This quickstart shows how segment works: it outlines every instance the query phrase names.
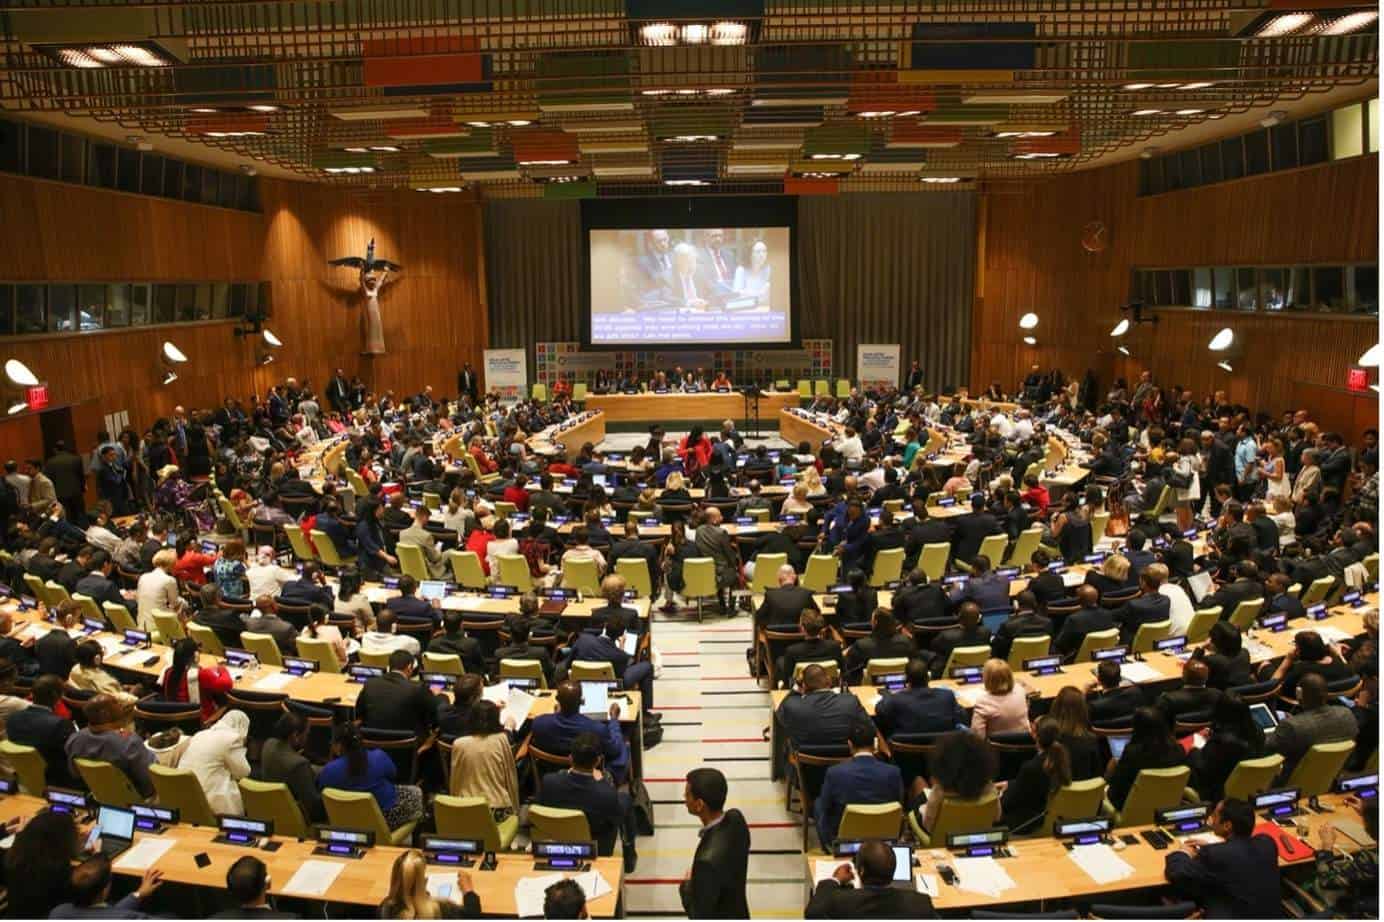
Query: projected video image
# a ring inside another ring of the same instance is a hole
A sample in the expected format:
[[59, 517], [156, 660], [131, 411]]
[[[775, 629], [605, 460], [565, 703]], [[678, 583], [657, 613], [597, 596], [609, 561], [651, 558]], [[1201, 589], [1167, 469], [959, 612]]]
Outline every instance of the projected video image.
[[791, 341], [790, 304], [790, 229], [786, 227], [590, 230], [591, 343], [609, 345], [656, 345], [664, 343], [782, 343]]

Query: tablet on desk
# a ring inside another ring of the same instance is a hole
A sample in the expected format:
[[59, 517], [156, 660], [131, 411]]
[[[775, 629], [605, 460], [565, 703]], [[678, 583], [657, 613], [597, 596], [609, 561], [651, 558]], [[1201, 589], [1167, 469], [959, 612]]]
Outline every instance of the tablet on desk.
[[419, 587], [419, 597], [429, 601], [435, 600], [440, 601], [444, 599], [446, 594], [446, 582], [442, 580], [425, 580], [420, 582]]
[[1194, 597], [1194, 601], [1199, 602], [1210, 593], [1212, 586], [1212, 577], [1209, 571], [1202, 571], [1187, 577], [1187, 583]]

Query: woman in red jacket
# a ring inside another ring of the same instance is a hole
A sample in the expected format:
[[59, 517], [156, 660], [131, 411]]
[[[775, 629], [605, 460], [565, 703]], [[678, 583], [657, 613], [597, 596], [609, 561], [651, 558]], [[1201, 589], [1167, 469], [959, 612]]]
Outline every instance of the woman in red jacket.
[[712, 453], [712, 446], [710, 440], [706, 438], [700, 426], [694, 426], [688, 434], [680, 440], [677, 450], [677, 454], [682, 461], [685, 475], [690, 478], [697, 476], [699, 472], [709, 466]]
[[160, 696], [165, 700], [199, 703], [203, 720], [207, 719], [226, 704], [227, 694], [233, 687], [233, 679], [225, 666], [198, 667], [199, 648], [195, 639], [185, 638], [174, 647], [172, 665], [162, 673], [159, 683]]

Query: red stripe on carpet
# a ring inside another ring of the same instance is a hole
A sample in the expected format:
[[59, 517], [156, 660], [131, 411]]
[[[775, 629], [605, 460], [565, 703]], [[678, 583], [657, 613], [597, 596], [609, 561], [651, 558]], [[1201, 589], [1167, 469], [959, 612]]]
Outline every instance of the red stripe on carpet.
[[623, 882], [627, 885], [677, 885], [681, 883], [681, 878], [645, 878], [639, 879], [626, 877]]
[[709, 744], [714, 743], [746, 743], [769, 742], [761, 737], [755, 737], [751, 738], [704, 738], [701, 742]]

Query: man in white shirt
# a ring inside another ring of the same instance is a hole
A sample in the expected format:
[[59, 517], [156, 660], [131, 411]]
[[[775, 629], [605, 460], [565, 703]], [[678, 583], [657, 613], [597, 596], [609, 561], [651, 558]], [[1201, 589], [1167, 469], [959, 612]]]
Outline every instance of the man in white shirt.
[[1195, 606], [1185, 590], [1180, 586], [1168, 579], [1169, 572], [1165, 564], [1156, 563], [1147, 565], [1144, 569], [1150, 573], [1151, 578], [1159, 581], [1158, 593], [1169, 599], [1171, 628], [1169, 636], [1180, 636], [1185, 634], [1195, 612]]
[[302, 447], [310, 447], [316, 444], [319, 439], [314, 429], [307, 422], [304, 416], [300, 415], [295, 417], [297, 427], [294, 433], [294, 437]]
[[1029, 409], [1019, 408], [1016, 412], [1010, 438], [1016, 441], [1026, 441], [1034, 435], [1034, 426]]
[[179, 594], [177, 580], [172, 574], [177, 558], [176, 552], [170, 548], [165, 548], [153, 554], [153, 569], [140, 576], [136, 588], [137, 622], [141, 630], [153, 632], [156, 628], [152, 614], [157, 610], [178, 613], [184, 604]]
[[408, 635], [395, 634], [396, 615], [386, 607], [378, 613], [376, 629], [364, 632], [361, 637], [361, 651], [371, 654], [389, 654], [396, 650], [405, 650], [415, 657], [421, 655], [421, 646], [417, 639]]
[[858, 463], [865, 455], [862, 440], [852, 427], [846, 427], [844, 436], [836, 446], [837, 450], [847, 462], [853, 462]]
[[989, 421], [989, 426], [997, 431], [1001, 438], [1007, 441], [1013, 436], [1014, 426], [1008, 416], [1002, 412], [996, 411]]
[[519, 543], [512, 535], [510, 524], [507, 519], [499, 519], [494, 526], [494, 532], [495, 538], [486, 546], [487, 568], [493, 582], [500, 584], [500, 571], [499, 556], [516, 555], [520, 553]]
[[258, 550], [255, 564], [247, 568], [246, 574], [249, 586], [249, 598], [256, 599], [263, 596], [277, 597], [283, 585], [296, 577], [294, 572], [278, 566], [274, 560], [274, 551], [272, 547], [262, 545]]

